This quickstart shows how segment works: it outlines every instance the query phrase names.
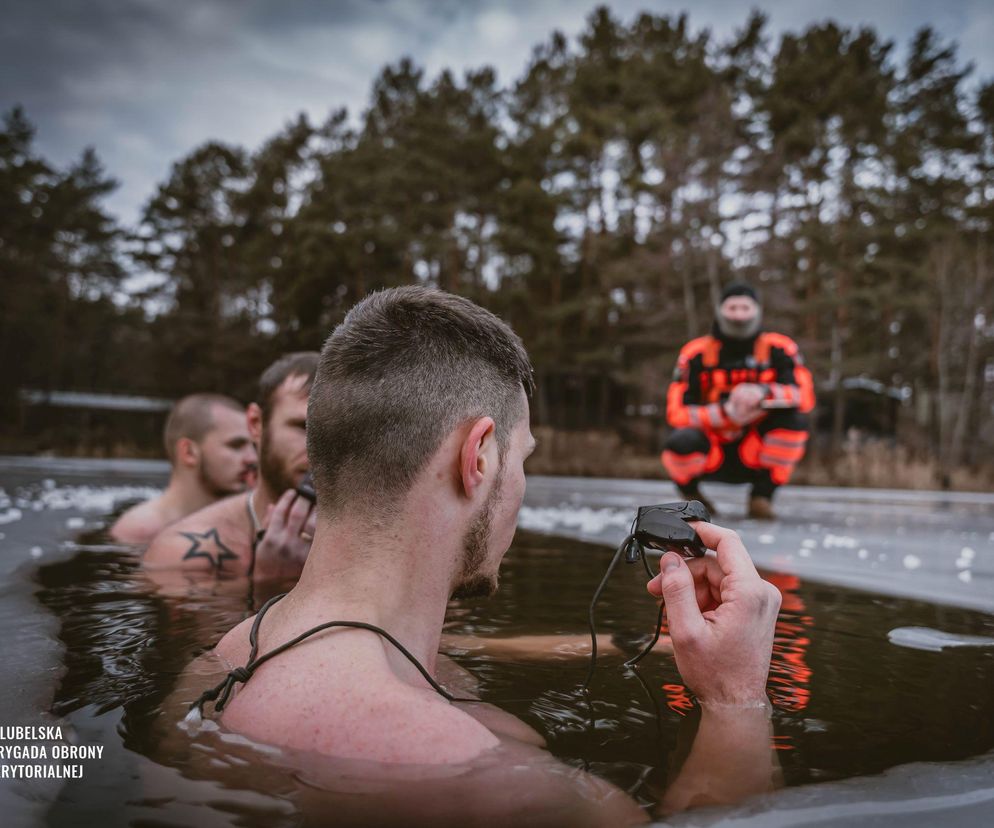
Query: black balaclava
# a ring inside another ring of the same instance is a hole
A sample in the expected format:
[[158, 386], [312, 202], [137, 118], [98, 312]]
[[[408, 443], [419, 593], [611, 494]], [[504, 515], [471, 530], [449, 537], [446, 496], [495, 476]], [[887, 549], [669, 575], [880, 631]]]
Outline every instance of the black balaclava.
[[[724, 340], [728, 341], [751, 342], [758, 335], [762, 321], [762, 308], [757, 291], [749, 285], [741, 282], [735, 282], [726, 287], [721, 296], [718, 307], [715, 312], [715, 335]], [[720, 314], [720, 305], [727, 299], [734, 296], [747, 296], [753, 300], [759, 305], [756, 316], [746, 323], [729, 321]]]

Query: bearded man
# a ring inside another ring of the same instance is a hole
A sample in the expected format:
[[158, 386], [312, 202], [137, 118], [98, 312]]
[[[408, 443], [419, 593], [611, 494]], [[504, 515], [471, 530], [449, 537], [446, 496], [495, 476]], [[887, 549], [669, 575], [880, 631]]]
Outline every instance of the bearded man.
[[147, 569], [178, 569], [220, 574], [249, 574], [257, 578], [292, 578], [298, 574], [312, 542], [316, 517], [312, 501], [295, 490], [308, 471], [306, 440], [307, 398], [319, 359], [317, 352], [298, 352], [283, 356], [263, 372], [259, 384], [258, 401], [250, 404], [247, 411], [247, 430], [260, 455], [258, 484], [249, 492], [221, 500], [172, 525], [155, 538], [142, 558]]
[[256, 451], [249, 436], [244, 405], [231, 398], [220, 394], [198, 393], [184, 397], [173, 406], [166, 420], [163, 441], [171, 467], [169, 483], [163, 493], [123, 512], [109, 531], [112, 538], [123, 543], [139, 545], [146, 544], [166, 527], [220, 499], [247, 489], [256, 464]]
[[672, 429], [661, 457], [663, 466], [685, 498], [700, 500], [715, 514], [714, 506], [699, 490], [701, 480], [751, 484], [748, 517], [773, 519], [772, 499], [777, 488], [788, 482], [794, 469], [803, 456], [808, 436], [808, 414], [816, 405], [812, 379], [795, 342], [783, 334], [762, 330], [762, 309], [757, 292], [747, 284], [733, 283], [722, 294], [711, 335], [693, 339], [681, 349], [667, 397], [666, 418]]

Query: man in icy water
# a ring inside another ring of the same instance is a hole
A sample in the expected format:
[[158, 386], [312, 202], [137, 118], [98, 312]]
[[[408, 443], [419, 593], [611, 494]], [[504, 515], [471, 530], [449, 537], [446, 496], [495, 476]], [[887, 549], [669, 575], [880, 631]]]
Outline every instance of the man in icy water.
[[117, 542], [145, 545], [167, 526], [223, 497], [245, 491], [256, 462], [256, 453], [248, 432], [244, 407], [234, 399], [220, 394], [198, 393], [184, 397], [175, 404], [167, 418], [164, 430], [164, 445], [171, 467], [169, 483], [163, 493], [124, 512], [110, 529], [110, 534]]
[[258, 401], [249, 405], [247, 415], [248, 432], [259, 453], [259, 481], [252, 491], [221, 500], [172, 525], [154, 539], [143, 556], [143, 564], [150, 570], [180, 570], [212, 574], [249, 574], [257, 578], [296, 578], [309, 550], [317, 518], [311, 501], [294, 490], [307, 473], [308, 459], [305, 435], [308, 396], [318, 363], [317, 352], [301, 352], [285, 355], [264, 371], [260, 379]]
[[[468, 676], [437, 653], [449, 597], [493, 594], [501, 560], [511, 542], [525, 489], [524, 461], [536, 445], [528, 427], [532, 369], [520, 340], [501, 320], [466, 299], [415, 286], [374, 293], [354, 307], [325, 343], [309, 400], [307, 442], [319, 507], [313, 544], [296, 587], [226, 634], [212, 653], [190, 666], [179, 693], [189, 705], [202, 690], [205, 715], [219, 715], [221, 727], [302, 758], [307, 790], [332, 789], [346, 797], [314, 807], [337, 824], [390, 821], [406, 824], [490, 824], [509, 818], [516, 824], [631, 824], [647, 817], [630, 796], [603, 780], [558, 762], [543, 749], [544, 739], [522, 721], [490, 705], [444, 698], [431, 684], [441, 682], [452, 696], [468, 696]], [[737, 534], [715, 525], [694, 525], [713, 555], [688, 562], [668, 552], [647, 591], [665, 602], [677, 668], [704, 708], [693, 750], [659, 805], [661, 812], [726, 801], [771, 788], [775, 773], [770, 748], [770, 709], [765, 690], [780, 594], [760, 578]], [[374, 626], [395, 639], [408, 654], [368, 627], [327, 627], [273, 655], [272, 650], [332, 621]], [[421, 780], [416, 786], [383, 783], [409, 772]], [[208, 688], [224, 672], [226, 681]]]

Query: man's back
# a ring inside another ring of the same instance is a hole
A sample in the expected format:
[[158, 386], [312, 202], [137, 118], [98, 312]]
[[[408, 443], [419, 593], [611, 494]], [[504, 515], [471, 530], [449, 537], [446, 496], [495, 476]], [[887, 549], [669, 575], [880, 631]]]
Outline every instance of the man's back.
[[[223, 724], [246, 735], [271, 744], [343, 758], [407, 764], [443, 764], [464, 762], [497, 745], [500, 738], [466, 710], [483, 705], [449, 703], [412, 670], [406, 671], [396, 661], [404, 658], [374, 632], [355, 629], [330, 629], [297, 644], [258, 668], [222, 713]], [[276, 605], [269, 610], [259, 629], [258, 656], [331, 619]], [[254, 616], [227, 633], [214, 652], [228, 670], [247, 664], [250, 654], [249, 634]], [[504, 726], [520, 737], [523, 730], [519, 721], [502, 713], [509, 721]], [[486, 717], [489, 725], [500, 727], [492, 711]]]

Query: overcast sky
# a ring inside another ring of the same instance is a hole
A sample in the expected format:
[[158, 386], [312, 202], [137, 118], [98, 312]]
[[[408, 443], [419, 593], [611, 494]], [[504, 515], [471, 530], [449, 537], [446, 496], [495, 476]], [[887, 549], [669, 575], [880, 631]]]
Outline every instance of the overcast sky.
[[[53, 162], [67, 164], [92, 145], [121, 186], [107, 201], [111, 210], [129, 224], [174, 162], [204, 140], [217, 139], [254, 148], [302, 110], [318, 123], [333, 109], [344, 105], [356, 116], [367, 104], [371, 81], [383, 65], [409, 54], [432, 74], [442, 69], [494, 65], [504, 85], [521, 75], [533, 47], [557, 28], [574, 36], [597, 3], [579, 0], [175, 0], [5, 0], [0, 38], [0, 109], [21, 103], [38, 129], [38, 149]], [[691, 26], [726, 36], [742, 25], [753, 5], [769, 13], [771, 32], [795, 31], [829, 16], [845, 24], [870, 24], [883, 36], [905, 45], [916, 28], [927, 23], [958, 44], [961, 56], [976, 63], [978, 77], [994, 78], [994, 4], [989, 0], [842, 0], [777, 0], [753, 4], [724, 0], [618, 0], [607, 5], [627, 23], [640, 10], [674, 14], [688, 7]]]

